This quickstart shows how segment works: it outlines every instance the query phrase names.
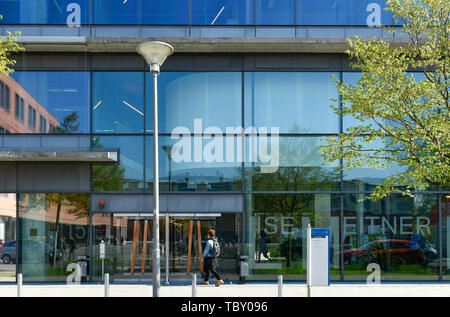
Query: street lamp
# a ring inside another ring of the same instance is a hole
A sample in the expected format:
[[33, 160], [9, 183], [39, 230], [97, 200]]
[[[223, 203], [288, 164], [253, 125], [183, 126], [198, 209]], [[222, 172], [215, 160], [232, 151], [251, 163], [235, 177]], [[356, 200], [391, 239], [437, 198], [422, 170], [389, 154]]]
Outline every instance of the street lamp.
[[[169, 283], [169, 216], [168, 212], [166, 212], [165, 223], [166, 227], [165, 228], [166, 236], [165, 241], [166, 239], [166, 245], [165, 249], [166, 253], [166, 268], [165, 272], [166, 272], [165, 284], [168, 285]], [[171, 170], [171, 153], [173, 146], [174, 145], [163, 145], [162, 147], [164, 151], [168, 157], [169, 161], [169, 176], [168, 180], [169, 184], [169, 189], [170, 193], [172, 191]]]
[[153, 222], [154, 235], [153, 254], [153, 270], [152, 275], [153, 297], [159, 297], [160, 285], [160, 260], [159, 237], [159, 171], [158, 148], [158, 111], [157, 88], [157, 78], [160, 72], [160, 68], [168, 56], [170, 56], [174, 51], [173, 47], [167, 43], [155, 41], [151, 41], [139, 44], [136, 49], [139, 54], [142, 55], [149, 66], [153, 81], [154, 96], [153, 101], [153, 171], [154, 175], [153, 196], [154, 221]]

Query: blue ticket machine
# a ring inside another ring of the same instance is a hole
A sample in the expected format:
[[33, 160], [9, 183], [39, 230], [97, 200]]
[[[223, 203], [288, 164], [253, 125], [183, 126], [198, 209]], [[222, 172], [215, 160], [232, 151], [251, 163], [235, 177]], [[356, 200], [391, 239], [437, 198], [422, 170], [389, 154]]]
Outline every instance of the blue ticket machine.
[[330, 286], [330, 229], [319, 229], [308, 226], [307, 241], [307, 283], [311, 286]]

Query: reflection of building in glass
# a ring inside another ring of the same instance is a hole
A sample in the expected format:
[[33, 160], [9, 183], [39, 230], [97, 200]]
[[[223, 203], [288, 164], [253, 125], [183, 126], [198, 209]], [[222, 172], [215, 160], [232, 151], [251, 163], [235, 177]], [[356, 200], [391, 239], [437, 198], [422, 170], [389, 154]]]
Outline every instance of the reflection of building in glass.
[[0, 243], [10, 241], [15, 239], [16, 214], [16, 194], [0, 194]]
[[38, 101], [10, 76], [0, 79], [0, 133], [55, 133], [59, 125], [58, 120], [50, 113], [46, 110], [45, 106], [41, 105]]

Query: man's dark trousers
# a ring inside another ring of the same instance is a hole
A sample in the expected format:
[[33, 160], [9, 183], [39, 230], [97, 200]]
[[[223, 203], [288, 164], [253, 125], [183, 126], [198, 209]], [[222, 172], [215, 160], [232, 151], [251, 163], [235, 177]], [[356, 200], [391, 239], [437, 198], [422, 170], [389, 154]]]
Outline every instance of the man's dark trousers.
[[204, 281], [208, 281], [209, 279], [210, 272], [212, 273], [214, 277], [218, 280], [221, 280], [221, 278], [219, 274], [216, 270], [217, 265], [217, 261], [216, 258], [212, 257], [205, 257], [204, 260], [204, 268], [205, 276]]

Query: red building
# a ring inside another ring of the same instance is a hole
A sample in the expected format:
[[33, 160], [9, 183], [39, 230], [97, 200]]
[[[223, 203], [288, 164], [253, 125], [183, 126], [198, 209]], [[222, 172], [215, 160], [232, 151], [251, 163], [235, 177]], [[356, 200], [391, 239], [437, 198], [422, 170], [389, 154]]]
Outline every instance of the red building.
[[58, 120], [26, 90], [10, 76], [0, 78], [0, 133], [54, 133], [59, 125]]

